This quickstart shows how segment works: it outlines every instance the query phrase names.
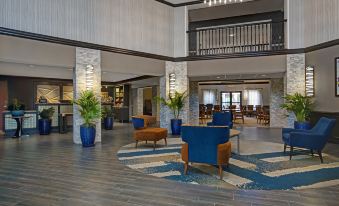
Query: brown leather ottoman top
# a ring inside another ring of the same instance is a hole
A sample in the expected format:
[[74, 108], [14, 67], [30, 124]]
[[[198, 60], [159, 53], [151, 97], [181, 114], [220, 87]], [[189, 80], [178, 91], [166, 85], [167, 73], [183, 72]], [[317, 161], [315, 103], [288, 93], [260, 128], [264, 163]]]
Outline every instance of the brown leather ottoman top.
[[168, 132], [167, 129], [163, 128], [146, 128], [141, 130], [137, 130], [134, 132], [134, 136], [135, 140], [150, 141], [158, 141], [167, 137]]

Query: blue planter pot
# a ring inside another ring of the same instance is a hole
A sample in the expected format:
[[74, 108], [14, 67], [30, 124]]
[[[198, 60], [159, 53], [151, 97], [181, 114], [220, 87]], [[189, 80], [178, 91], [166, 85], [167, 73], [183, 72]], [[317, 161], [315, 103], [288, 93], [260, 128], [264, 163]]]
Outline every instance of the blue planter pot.
[[181, 133], [182, 119], [171, 119], [171, 125], [172, 135], [180, 135]]
[[24, 116], [24, 110], [13, 110], [12, 109], [11, 114], [13, 117], [17, 117]]
[[294, 127], [295, 129], [306, 130], [310, 130], [312, 128], [310, 122], [299, 122], [295, 121], [294, 123]]
[[96, 144], [93, 143], [95, 142], [96, 130], [94, 126], [86, 127], [83, 125], [81, 125], [80, 128], [80, 135], [83, 147], [92, 147]]
[[113, 128], [113, 117], [107, 117], [105, 118], [104, 119], [104, 126], [105, 130], [112, 130]]
[[52, 121], [51, 119], [39, 119], [39, 131], [40, 135], [49, 135], [51, 131], [51, 127]]

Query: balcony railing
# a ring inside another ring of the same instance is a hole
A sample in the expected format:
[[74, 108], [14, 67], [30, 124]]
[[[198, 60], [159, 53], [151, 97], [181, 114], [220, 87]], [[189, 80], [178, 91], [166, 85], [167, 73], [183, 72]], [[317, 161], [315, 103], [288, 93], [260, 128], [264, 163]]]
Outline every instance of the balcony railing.
[[284, 22], [273, 22], [269, 22], [251, 23], [228, 26], [208, 28], [194, 30], [188, 31], [189, 45], [189, 55], [192, 56], [219, 55], [238, 53], [251, 53], [256, 52], [277, 51], [285, 49], [284, 40]]

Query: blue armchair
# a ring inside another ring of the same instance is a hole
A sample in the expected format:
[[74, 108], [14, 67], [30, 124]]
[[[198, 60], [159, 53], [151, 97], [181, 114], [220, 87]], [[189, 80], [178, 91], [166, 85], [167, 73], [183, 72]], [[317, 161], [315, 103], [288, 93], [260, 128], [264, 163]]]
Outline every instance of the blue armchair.
[[224, 165], [228, 165], [231, 152], [231, 144], [229, 140], [230, 132], [229, 128], [225, 126], [205, 127], [207, 126], [183, 126], [181, 135], [182, 139], [186, 144], [182, 145], [181, 156], [182, 154], [182, 159], [185, 163], [185, 174], [187, 174], [188, 164], [190, 162], [205, 163], [219, 166], [219, 171], [220, 179], [222, 179], [222, 173], [223, 175], [222, 166]]
[[208, 122], [207, 125], [208, 126], [227, 126], [232, 129], [233, 127], [232, 117], [232, 113], [230, 112], [217, 112], [213, 114], [213, 117], [212, 122]]
[[284, 152], [286, 152], [286, 147], [290, 145], [290, 161], [292, 158], [293, 152], [293, 148], [296, 147], [310, 149], [312, 156], [315, 149], [318, 153], [322, 164], [323, 162], [322, 151], [326, 144], [328, 140], [335, 125], [336, 119], [330, 119], [322, 117], [317, 123], [311, 130], [299, 130], [287, 128], [283, 128], [282, 133], [282, 139], [284, 143]]

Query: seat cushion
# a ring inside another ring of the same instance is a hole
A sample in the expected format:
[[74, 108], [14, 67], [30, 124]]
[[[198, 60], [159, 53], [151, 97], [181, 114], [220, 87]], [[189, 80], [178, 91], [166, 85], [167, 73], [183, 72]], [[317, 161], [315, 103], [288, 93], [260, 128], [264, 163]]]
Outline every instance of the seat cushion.
[[134, 132], [134, 136], [135, 140], [148, 141], [157, 141], [166, 138], [168, 133], [167, 129], [163, 128], [146, 128], [141, 130], [137, 130]]

